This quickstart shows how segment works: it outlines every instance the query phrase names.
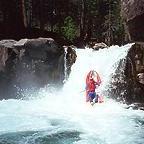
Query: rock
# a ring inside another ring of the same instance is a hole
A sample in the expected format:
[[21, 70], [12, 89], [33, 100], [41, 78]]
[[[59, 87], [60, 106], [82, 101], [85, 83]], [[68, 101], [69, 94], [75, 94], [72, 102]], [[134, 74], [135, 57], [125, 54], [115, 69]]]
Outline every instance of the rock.
[[27, 42], [29, 40], [27, 39], [22, 39], [20, 40], [14, 44], [15, 47], [19, 46], [20, 47], [24, 46]]
[[63, 46], [64, 50], [65, 48], [66, 56], [66, 66], [67, 74], [69, 75], [71, 71], [71, 67], [73, 64], [74, 63], [75, 63], [77, 55], [76, 54], [75, 47], [76, 49], [76, 47], [72, 45], [70, 46]]
[[124, 13], [123, 14], [127, 21], [129, 21], [133, 19], [139, 15], [142, 15], [144, 12], [144, 1], [142, 0], [121, 0], [122, 2], [122, 9]]
[[139, 110], [137, 109], [142, 110], [144, 110], [144, 103], [134, 103], [127, 106], [128, 109], [131, 108], [135, 110]]
[[144, 19], [143, 21], [144, 17], [144, 1], [142, 0], [121, 0], [122, 4], [122, 14], [124, 18], [124, 20], [125, 20], [128, 27], [128, 28], [131, 38], [132, 41], [140, 42], [144, 42], [144, 34], [143, 36], [144, 30]]
[[144, 73], [141, 73], [137, 74], [138, 81], [142, 84], [144, 84]]
[[[30, 54], [28, 55], [34, 58], [37, 58], [46, 59], [48, 55], [49, 55], [49, 57], [53, 57], [53, 54], [60, 53], [62, 52], [60, 51], [63, 51], [62, 47], [60, 48], [54, 40], [50, 38], [40, 38], [36, 39], [29, 39], [25, 44], [26, 52]], [[50, 52], [51, 53], [50, 55], [48, 53]]]
[[[0, 41], [0, 85], [2, 88], [0, 91], [1, 98], [9, 98], [17, 95], [17, 92], [20, 96], [21, 94], [21, 90], [24, 89], [30, 89], [43, 87], [49, 84], [50, 85], [57, 85], [61, 86], [63, 85], [64, 75], [64, 51], [63, 47], [58, 45], [54, 39], [50, 38], [39, 38], [37, 39], [22, 39], [18, 41], [10, 40], [6, 40]], [[70, 69], [72, 65], [75, 61], [76, 59], [76, 55], [75, 51], [72, 47], [68, 47], [67, 52], [67, 58], [68, 74], [70, 73]]]
[[0, 71], [3, 71], [7, 60], [8, 58], [8, 52], [7, 48], [0, 48]]
[[101, 42], [102, 43], [95, 43], [93, 47], [91, 47], [95, 50], [106, 48], [108, 47], [105, 43]]
[[14, 44], [16, 44], [18, 42], [14, 40], [1, 40], [0, 43], [0, 47], [3, 48], [1, 47], [6, 48], [14, 48]]

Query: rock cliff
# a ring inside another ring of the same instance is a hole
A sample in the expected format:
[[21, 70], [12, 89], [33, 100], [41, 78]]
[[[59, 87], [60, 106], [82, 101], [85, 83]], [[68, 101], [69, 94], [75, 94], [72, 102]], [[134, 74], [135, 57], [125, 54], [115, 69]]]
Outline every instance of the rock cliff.
[[[16, 97], [16, 95], [21, 95], [21, 90], [24, 89], [38, 88], [43, 87], [49, 84], [50, 85], [62, 85], [65, 77], [64, 74], [64, 49], [63, 47], [58, 45], [54, 39], [50, 38], [39, 38], [37, 39], [22, 39], [18, 41], [12, 40], [4, 40], [0, 41], [0, 87], [1, 87], [0, 91], [0, 95], [1, 99], [4, 98]], [[69, 47], [68, 51], [67, 60], [69, 67], [74, 63], [76, 58], [76, 54], [74, 50]], [[71, 72], [70, 71], [70, 67], [68, 70], [67, 68], [67, 73]]]

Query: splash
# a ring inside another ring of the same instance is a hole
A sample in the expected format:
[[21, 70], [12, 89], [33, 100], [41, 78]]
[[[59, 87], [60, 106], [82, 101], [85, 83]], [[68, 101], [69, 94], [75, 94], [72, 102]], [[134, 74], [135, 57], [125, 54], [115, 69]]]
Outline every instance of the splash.
[[117, 46], [112, 46], [108, 48], [102, 49], [98, 50], [100, 51], [95, 51], [92, 49], [84, 49], [86, 50], [81, 49], [77, 49], [77, 52], [76, 50], [78, 57], [76, 63], [73, 65], [71, 74], [67, 82], [64, 86], [64, 87], [63, 91], [69, 95], [72, 95], [68, 97], [74, 100], [79, 103], [82, 101], [83, 97], [84, 94], [80, 94], [85, 90], [85, 81], [87, 73], [91, 70], [96, 70], [99, 74], [102, 80], [102, 84], [101, 85], [98, 89], [97, 91], [102, 94], [102, 93], [108, 89], [108, 84], [110, 83], [111, 77], [115, 72], [115, 71], [119, 65], [119, 63], [121, 60], [126, 58], [128, 51], [132, 45], [133, 44], [129, 44], [121, 47]]

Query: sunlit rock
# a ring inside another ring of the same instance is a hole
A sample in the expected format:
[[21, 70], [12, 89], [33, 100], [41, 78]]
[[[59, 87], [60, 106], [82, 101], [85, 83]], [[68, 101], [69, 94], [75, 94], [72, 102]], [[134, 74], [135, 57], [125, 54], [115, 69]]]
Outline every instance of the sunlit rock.
[[93, 47], [91, 47], [95, 50], [106, 48], [108, 47], [105, 43], [101, 42], [102, 43], [95, 43]]

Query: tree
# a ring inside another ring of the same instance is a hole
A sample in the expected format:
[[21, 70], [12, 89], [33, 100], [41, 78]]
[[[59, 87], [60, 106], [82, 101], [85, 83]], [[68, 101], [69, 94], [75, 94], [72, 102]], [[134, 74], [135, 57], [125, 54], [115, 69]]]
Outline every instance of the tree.
[[118, 0], [112, 1], [114, 0], [105, 0], [105, 3], [107, 7], [106, 9], [107, 11], [106, 10], [105, 20], [103, 25], [104, 29], [103, 35], [105, 42], [109, 45], [114, 44], [118, 44], [122, 43], [124, 36], [124, 31], [122, 19], [120, 13], [120, 1]]
[[76, 27], [75, 23], [72, 18], [72, 17], [69, 16], [65, 18], [64, 22], [64, 26], [62, 28], [62, 33], [67, 39], [71, 41], [75, 38], [76, 34]]

